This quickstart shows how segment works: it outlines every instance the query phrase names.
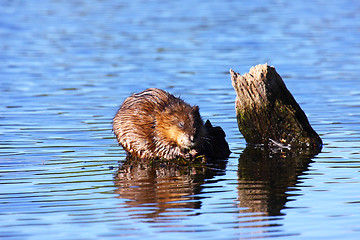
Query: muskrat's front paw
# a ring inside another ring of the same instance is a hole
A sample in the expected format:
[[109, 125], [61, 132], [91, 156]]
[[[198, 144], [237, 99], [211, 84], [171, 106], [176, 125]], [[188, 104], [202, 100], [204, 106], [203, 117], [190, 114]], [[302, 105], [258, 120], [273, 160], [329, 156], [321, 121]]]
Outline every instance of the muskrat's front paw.
[[199, 153], [194, 149], [193, 149], [188, 152], [184, 154], [183, 153], [183, 157], [187, 160], [191, 160], [195, 159], [195, 156]]
[[194, 157], [198, 154], [197, 150], [193, 149], [188, 153], [193, 157]]

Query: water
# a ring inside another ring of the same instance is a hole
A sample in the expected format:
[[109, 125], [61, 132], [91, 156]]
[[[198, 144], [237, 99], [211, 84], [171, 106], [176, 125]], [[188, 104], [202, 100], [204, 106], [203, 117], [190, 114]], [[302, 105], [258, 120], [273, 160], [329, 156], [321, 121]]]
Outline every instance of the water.
[[[360, 83], [358, 73], [358, 64], [360, 60], [360, 3], [356, 1], [312, 1], [308, 3], [292, 1], [169, 1], [2, 1], [0, 9], [0, 127], [0, 239], [155, 239], [243, 239], [276, 237], [286, 239], [358, 239], [360, 235]], [[148, 166], [135, 163], [130, 167], [125, 161], [125, 153], [117, 144], [111, 131], [112, 118], [125, 97], [148, 87], [158, 87], [180, 96], [189, 103], [199, 105], [202, 116], [225, 130], [232, 153], [229, 158], [205, 167]], [[323, 139], [324, 147], [320, 154], [308, 157], [255, 152], [247, 147], [237, 127], [234, 106], [235, 95], [228, 71], [230, 67], [243, 75], [251, 66], [266, 62], [274, 66], [307, 115], [313, 127]]]

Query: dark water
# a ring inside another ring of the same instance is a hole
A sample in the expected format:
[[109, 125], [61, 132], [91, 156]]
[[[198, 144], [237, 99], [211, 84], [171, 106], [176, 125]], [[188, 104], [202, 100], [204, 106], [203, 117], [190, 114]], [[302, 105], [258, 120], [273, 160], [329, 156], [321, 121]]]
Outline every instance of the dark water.
[[[360, 235], [360, 82], [359, 76], [360, 48], [360, 1], [250, 1], [82, 1], [5, 1], [0, 6], [0, 239], [196, 239], [238, 239], [280, 237], [287, 239], [358, 239]], [[232, 152], [230, 158], [204, 167], [149, 166], [134, 162], [131, 166], [125, 162], [125, 152], [118, 146], [111, 132], [112, 117], [125, 97], [148, 87], [157, 87], [167, 90], [193, 104], [199, 105], [202, 116], [223, 127]], [[235, 92], [232, 87], [228, 70], [232, 68], [243, 75], [251, 66], [266, 62], [275, 67], [323, 140], [324, 148], [320, 154], [308, 157], [255, 151], [246, 147], [245, 141], [237, 128], [234, 107]]]

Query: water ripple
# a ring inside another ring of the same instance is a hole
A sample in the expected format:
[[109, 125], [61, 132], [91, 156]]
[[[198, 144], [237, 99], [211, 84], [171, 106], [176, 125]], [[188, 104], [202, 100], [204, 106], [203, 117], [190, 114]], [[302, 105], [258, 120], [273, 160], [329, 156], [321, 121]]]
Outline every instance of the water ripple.
[[[232, 1], [152, 2], [132, 1], [42, 1], [38, 4], [18, 0], [2, 2], [0, 9], [1, 65], [0, 75], [0, 239], [93, 239], [167, 239], [171, 238], [244, 239], [275, 237], [310, 239], [321, 237], [329, 239], [358, 239], [359, 204], [360, 140], [359, 88], [358, 73], [360, 27], [358, 13], [360, 5], [353, 1], [341, 1], [327, 5], [322, 1], [314, 1], [310, 4], [293, 1], [276, 1], [241, 3]], [[159, 87], [179, 96], [191, 104], [199, 105], [202, 116], [225, 130], [232, 153], [228, 159], [206, 166], [153, 166], [126, 162], [126, 153], [118, 146], [111, 130], [112, 119], [122, 101], [132, 93], [141, 91], [148, 87]], [[269, 152], [248, 148], [237, 126], [234, 108], [235, 95], [228, 71], [230, 67], [243, 75], [252, 65], [266, 62], [273, 64], [309, 118], [310, 123], [323, 139], [323, 151], [317, 155], [299, 156], [290, 152]]]

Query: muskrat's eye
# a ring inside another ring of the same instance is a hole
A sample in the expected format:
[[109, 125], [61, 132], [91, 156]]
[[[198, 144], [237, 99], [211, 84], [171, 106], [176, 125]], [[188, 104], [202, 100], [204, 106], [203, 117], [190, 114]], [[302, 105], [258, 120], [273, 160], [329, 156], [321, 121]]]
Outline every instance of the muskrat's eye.
[[179, 122], [178, 125], [181, 129], [182, 128], [184, 127], [184, 122]]

